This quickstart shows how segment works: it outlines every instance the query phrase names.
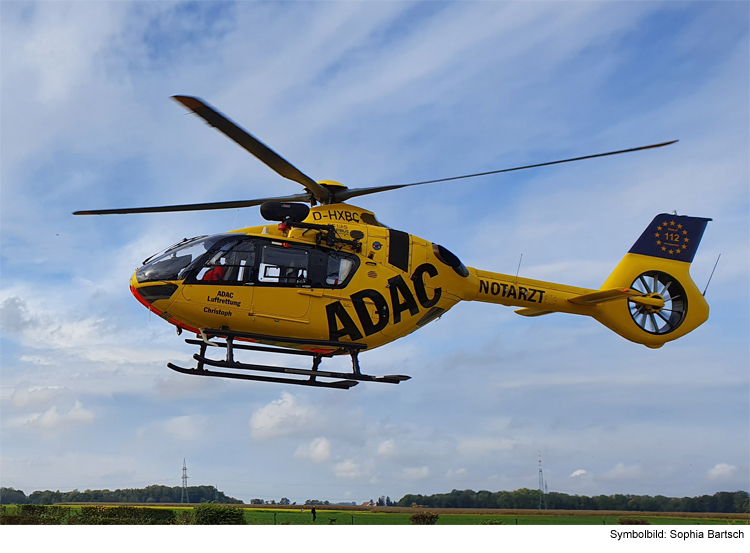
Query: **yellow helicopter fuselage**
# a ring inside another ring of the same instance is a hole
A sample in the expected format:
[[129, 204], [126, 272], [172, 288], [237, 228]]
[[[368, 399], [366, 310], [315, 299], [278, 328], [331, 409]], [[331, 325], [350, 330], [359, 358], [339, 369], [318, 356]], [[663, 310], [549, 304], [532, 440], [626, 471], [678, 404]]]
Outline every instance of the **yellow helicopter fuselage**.
[[[249, 278], [214, 281], [193, 279], [138, 282], [137, 273], [131, 277], [131, 290], [141, 302], [170, 323], [192, 332], [198, 332], [207, 328], [316, 341], [364, 342], [369, 350], [381, 346], [410, 333], [443, 314], [462, 299], [465, 279], [438, 258], [431, 242], [380, 225], [371, 212], [345, 203], [314, 207], [305, 222], [334, 225], [338, 236], [348, 240], [353, 230], [363, 233], [358, 251], [346, 246], [330, 248], [316, 243], [317, 232], [273, 224], [236, 230], [226, 235], [240, 235], [255, 242], [255, 274]], [[275, 255], [306, 258], [308, 264], [291, 277], [285, 276], [276, 269], [269, 270], [263, 256]], [[349, 275], [327, 274], [325, 278], [313, 279], [314, 263], [331, 264], [332, 257], [342, 256], [347, 263]], [[149, 302], [141, 294], [150, 287], [165, 285], [177, 286], [170, 297]]]
[[[349, 199], [382, 192], [660, 148], [675, 141], [419, 182], [351, 188], [335, 181], [315, 181], [248, 132], [199, 98], [179, 95], [171, 97], [284, 178], [303, 186], [304, 193], [271, 198], [173, 205], [76, 211], [73, 215], [103, 215], [235, 209], [258, 206], [265, 220], [280, 222], [182, 241], [149, 259], [130, 277], [131, 292], [144, 306], [178, 328], [197, 334], [185, 342], [200, 347], [194, 370], [167, 363], [169, 368], [183, 374], [346, 389], [363, 382], [399, 383], [410, 378], [406, 375], [370, 375], [361, 373], [357, 354], [392, 342], [430, 323], [461, 301], [478, 301], [516, 307], [517, 314], [532, 317], [560, 312], [590, 316], [627, 339], [655, 349], [688, 333], [708, 319], [708, 306], [688, 272], [709, 218], [658, 214], [598, 291], [465, 267], [457, 257], [442, 246], [380, 224], [372, 212], [344, 203]], [[235, 350], [256, 351], [311, 357], [310, 370], [236, 361]], [[320, 369], [322, 359], [341, 354], [352, 356], [351, 374]], [[210, 345], [214, 352], [224, 348], [224, 359], [207, 356]]]
[[[518, 314], [532, 316], [561, 312], [592, 316], [628, 340], [656, 348], [689, 332], [708, 319], [708, 306], [688, 275], [689, 263], [629, 253], [599, 291], [468, 268], [446, 249], [421, 238], [382, 226], [371, 212], [345, 203], [313, 207], [303, 223], [335, 226], [337, 237], [343, 239], [332, 247], [320, 242], [320, 231], [273, 224], [236, 230], [216, 238], [209, 249], [216, 254], [204, 257], [175, 278], [159, 279], [148, 275], [149, 262], [132, 276], [130, 283], [133, 294], [149, 309], [179, 328], [200, 334], [206, 328], [273, 337], [266, 342], [310, 351], [335, 352], [335, 346], [306, 345], [304, 341], [364, 344], [368, 351], [405, 336], [443, 315], [462, 299], [518, 307]], [[657, 292], [649, 294], [631, 288], [635, 280], [648, 269], [665, 270], [682, 283], [691, 314], [669, 333], [659, 333], [656, 318], [652, 329], [634, 323], [631, 307], [638, 301], [639, 313], [658, 313], [665, 301]], [[156, 263], [175, 263], [168, 257]], [[355, 237], [356, 246], [345, 243]]]

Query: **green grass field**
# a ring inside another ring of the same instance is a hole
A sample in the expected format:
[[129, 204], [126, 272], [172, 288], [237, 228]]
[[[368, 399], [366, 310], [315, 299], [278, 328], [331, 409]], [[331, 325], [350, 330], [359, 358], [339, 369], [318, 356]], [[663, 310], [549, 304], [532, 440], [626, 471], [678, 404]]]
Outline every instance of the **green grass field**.
[[[243, 519], [246, 524], [263, 525], [409, 525], [412, 514], [419, 511], [439, 513], [438, 525], [473, 525], [492, 524], [515, 525], [620, 525], [620, 519], [644, 519], [652, 525], [750, 525], [750, 515], [714, 515], [698, 513], [693, 516], [686, 514], [667, 516], [658, 516], [652, 513], [622, 513], [585, 511], [578, 513], [569, 511], [541, 513], [537, 511], [516, 513], [491, 512], [487, 513], [465, 512], [447, 512], [437, 509], [401, 509], [396, 512], [390, 511], [318, 508], [316, 519], [313, 523], [310, 507], [305, 505], [304, 512], [300, 512], [300, 508], [261, 508], [243, 507]], [[82, 509], [83, 505], [61, 505], [53, 509], [57, 514], [57, 524], [74, 523]], [[194, 507], [168, 506], [155, 506], [149, 505], [147, 509], [172, 510], [179, 519], [180, 513], [188, 514]], [[20, 515], [22, 510], [17, 506], [3, 506], [3, 515]]]
[[[582, 515], [505, 515], [483, 514], [450, 514], [440, 513], [437, 525], [478, 525], [496, 523], [507, 525], [618, 525], [621, 518], [643, 518], [653, 525], [709, 525], [748, 524], [748, 520], [735, 519], [671, 517], [632, 515], [608, 515], [602, 516], [586, 514]], [[317, 510], [317, 520], [313, 523], [309, 508], [304, 512], [285, 510], [246, 509], [244, 518], [247, 524], [274, 524], [274, 519], [276, 524], [305, 525], [326, 525], [330, 524], [343, 525], [409, 525], [411, 513], [394, 513], [384, 512]]]

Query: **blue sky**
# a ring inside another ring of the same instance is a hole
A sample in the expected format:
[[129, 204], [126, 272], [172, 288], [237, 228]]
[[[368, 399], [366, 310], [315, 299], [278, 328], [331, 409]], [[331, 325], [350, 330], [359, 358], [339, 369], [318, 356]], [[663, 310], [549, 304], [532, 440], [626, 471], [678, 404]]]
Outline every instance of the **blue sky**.
[[[211, 484], [237, 498], [351, 501], [462, 490], [537, 488], [537, 460], [541, 453], [550, 492], [692, 495], [750, 488], [749, 215], [749, 6], [741, 2], [407, 3], [401, 2], [173, 3], [2, 2], [0, 95], [1, 217], [0, 485], [24, 490], [124, 488], [152, 484], [179, 485], [184, 456], [192, 484]], [[706, 325], [657, 351], [626, 342], [592, 320], [562, 315], [525, 319], [500, 306], [465, 303], [413, 335], [361, 357], [371, 374], [406, 373], [414, 378], [397, 386], [361, 385], [348, 392], [195, 379], [168, 371], [166, 362], [188, 363], [192, 352], [165, 322], [149, 315], [129, 294], [127, 280], [143, 259], [181, 238], [262, 223], [257, 209], [179, 214], [73, 218], [74, 210], [253, 198], [301, 191], [167, 98], [176, 93], [204, 98], [315, 179], [334, 179], [353, 187], [418, 181], [680, 139], [669, 148], [531, 171], [414, 188], [356, 199], [386, 224], [447, 246], [469, 266], [512, 274], [523, 253], [522, 275], [597, 289], [655, 214], [667, 211], [712, 218], [690, 272], [702, 288], [718, 256], [722, 258], [707, 295], [712, 311]]]

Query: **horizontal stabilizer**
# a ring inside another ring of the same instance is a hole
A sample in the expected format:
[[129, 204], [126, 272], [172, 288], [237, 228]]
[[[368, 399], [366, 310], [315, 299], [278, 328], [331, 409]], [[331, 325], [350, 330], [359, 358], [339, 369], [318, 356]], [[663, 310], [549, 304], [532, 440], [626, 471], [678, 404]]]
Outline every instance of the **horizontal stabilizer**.
[[643, 293], [633, 289], [608, 289], [573, 297], [568, 299], [569, 302], [580, 305], [595, 305], [601, 303], [607, 302], [629, 297], [643, 295]]
[[534, 317], [548, 314], [555, 312], [553, 311], [536, 308], [523, 308], [515, 310], [517, 314], [528, 317]]

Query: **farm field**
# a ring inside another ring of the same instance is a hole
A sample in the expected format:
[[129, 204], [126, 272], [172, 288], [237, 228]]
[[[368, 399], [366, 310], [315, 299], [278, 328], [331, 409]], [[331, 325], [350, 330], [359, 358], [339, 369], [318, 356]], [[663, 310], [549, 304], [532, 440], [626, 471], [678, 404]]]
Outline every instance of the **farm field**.
[[[317, 517], [313, 523], [310, 506], [292, 508], [244, 507], [229, 507], [235, 517], [219, 523], [239, 524], [240, 519], [246, 524], [258, 525], [410, 525], [412, 515], [419, 512], [435, 513], [439, 515], [436, 525], [475, 525], [492, 524], [515, 525], [620, 525], [622, 519], [642, 519], [653, 525], [750, 525], [750, 514], [672, 513], [657, 514], [640, 512], [584, 511], [563, 511], [424, 509], [402, 508], [381, 510], [377, 509], [316, 507]], [[38, 506], [2, 506], [2, 524], [189, 524], [195, 506], [174, 505], [156, 506], [152, 505], [144, 506], [74, 505]], [[109, 518], [110, 514], [118, 514], [118, 518]], [[241, 519], [236, 510], [242, 511]]]
[[[475, 525], [490, 524], [517, 525], [619, 525], [620, 518], [643, 518], [653, 525], [691, 525], [702, 524], [707, 525], [748, 524], [748, 519], [670, 517], [647, 515], [640, 513], [595, 515], [589, 514], [545, 514], [535, 515], [448, 513], [440, 513], [436, 525]], [[317, 520], [313, 524], [311, 513], [307, 510], [303, 513], [296, 512], [247, 509], [244, 517], [247, 524], [274, 524], [274, 513], [276, 524], [296, 524], [399, 525], [409, 525], [412, 513], [370, 512], [366, 511], [317, 511]], [[426, 512], [438, 512], [432, 510]]]

